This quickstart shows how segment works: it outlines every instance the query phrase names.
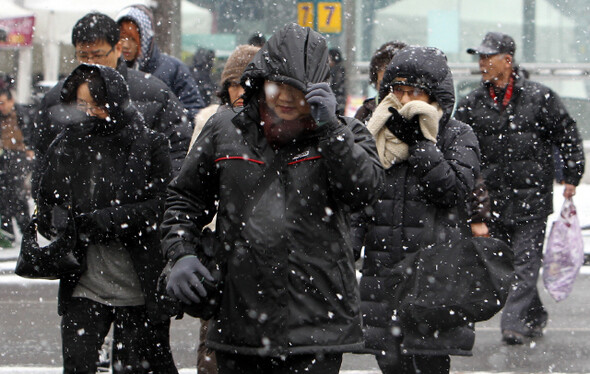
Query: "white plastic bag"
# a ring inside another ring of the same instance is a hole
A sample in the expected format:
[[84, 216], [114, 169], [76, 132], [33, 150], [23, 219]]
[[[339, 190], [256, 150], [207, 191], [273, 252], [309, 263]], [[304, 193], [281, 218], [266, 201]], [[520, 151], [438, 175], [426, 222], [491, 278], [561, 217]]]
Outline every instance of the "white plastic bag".
[[544, 257], [543, 270], [543, 279], [545, 287], [551, 296], [557, 301], [561, 301], [565, 299], [572, 290], [575, 278], [584, 262], [583, 238], [578, 218], [577, 212], [572, 199], [565, 199], [558, 219], [554, 221], [550, 232]]

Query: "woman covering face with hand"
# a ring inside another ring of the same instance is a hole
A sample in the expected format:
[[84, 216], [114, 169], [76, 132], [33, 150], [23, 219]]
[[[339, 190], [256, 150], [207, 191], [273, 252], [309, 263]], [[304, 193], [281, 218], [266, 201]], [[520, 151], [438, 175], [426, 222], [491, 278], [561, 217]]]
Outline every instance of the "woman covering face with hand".
[[[38, 199], [39, 229], [47, 238], [57, 234], [68, 225], [73, 225], [76, 233], [76, 252], [86, 268], [82, 274], [69, 276], [60, 280], [58, 312], [61, 316], [64, 373], [95, 372], [100, 348], [112, 325], [114, 329], [112, 361], [114, 373], [177, 373], [169, 347], [169, 309], [156, 289], [157, 280], [164, 266], [164, 260], [160, 251], [160, 236], [158, 228], [163, 213], [165, 190], [171, 170], [167, 138], [144, 127], [142, 119], [129, 100], [126, 83], [118, 72], [108, 67], [82, 64], [66, 79], [62, 92], [60, 113], [68, 124], [48, 149], [46, 156], [47, 167], [39, 183]], [[74, 220], [64, 219], [69, 213], [73, 214]]]
[[475, 175], [479, 174], [479, 150], [477, 141], [470, 127], [451, 118], [454, 102], [454, 91], [451, 73], [444, 54], [439, 49], [424, 47], [406, 47], [397, 52], [386, 69], [379, 91], [379, 103], [366, 127], [375, 137], [380, 160], [385, 170], [386, 180], [384, 192], [372, 209], [356, 217], [353, 227], [356, 251], [365, 245], [365, 255], [360, 286], [367, 352], [375, 354], [383, 374], [449, 373], [450, 355], [470, 355], [474, 340], [473, 328], [467, 325], [446, 329], [439, 329], [423, 321], [414, 322], [401, 319], [390, 305], [388, 293], [384, 286], [390, 270], [409, 253], [429, 249], [438, 244], [455, 242], [461, 238], [461, 225], [467, 226], [466, 214], [461, 214], [474, 187]]

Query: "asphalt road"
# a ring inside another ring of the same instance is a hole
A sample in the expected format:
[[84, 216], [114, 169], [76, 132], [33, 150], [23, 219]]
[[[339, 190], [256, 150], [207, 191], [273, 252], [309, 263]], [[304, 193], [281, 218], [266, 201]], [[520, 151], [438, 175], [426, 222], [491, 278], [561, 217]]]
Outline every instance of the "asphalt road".
[[[499, 316], [476, 325], [476, 340], [473, 357], [452, 357], [451, 371], [455, 373], [469, 372], [490, 373], [590, 373], [590, 269], [584, 267], [569, 298], [559, 303], [554, 302], [544, 290], [541, 294], [551, 317], [544, 337], [520, 346], [508, 346], [500, 343]], [[37, 373], [60, 372], [61, 360], [61, 345], [59, 331], [59, 318], [56, 311], [57, 282], [24, 280], [0, 268], [0, 315], [2, 319], [0, 326], [0, 373]], [[171, 329], [171, 344], [177, 365], [185, 373], [195, 372], [196, 356], [195, 352], [198, 339], [199, 320], [187, 317], [181, 320], [174, 320]], [[345, 355], [341, 373], [360, 374], [379, 373], [375, 358], [365, 355]], [[12, 262], [0, 262], [4, 269], [10, 268]], [[24, 370], [16, 367], [38, 367]]]

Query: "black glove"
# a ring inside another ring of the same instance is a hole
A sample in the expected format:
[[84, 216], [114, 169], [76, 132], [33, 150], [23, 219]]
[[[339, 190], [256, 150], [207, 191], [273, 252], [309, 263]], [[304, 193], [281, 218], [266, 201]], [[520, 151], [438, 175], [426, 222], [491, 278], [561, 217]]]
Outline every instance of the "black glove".
[[336, 109], [337, 104], [335, 96], [328, 83], [322, 82], [323, 83], [308, 84], [307, 88], [307, 92], [305, 96], [306, 101], [310, 104], [312, 116], [318, 126], [321, 126], [327, 123], [333, 122], [337, 122]]
[[189, 255], [180, 258], [174, 265], [171, 270], [166, 288], [167, 293], [171, 296], [176, 298], [187, 304], [198, 303], [202, 300], [199, 297], [206, 297], [207, 293], [203, 285], [204, 280], [214, 281], [214, 279], [208, 270], [199, 260], [196, 256]]
[[104, 222], [104, 218], [99, 213], [82, 213], [74, 217], [74, 220], [77, 233], [80, 240], [87, 243], [97, 243], [108, 239], [107, 231], [108, 229], [108, 222]]
[[388, 108], [392, 115], [385, 124], [387, 127], [396, 137], [409, 146], [415, 145], [419, 141], [426, 139], [421, 130], [419, 124], [419, 116], [416, 115], [410, 119], [404, 118], [393, 106]]

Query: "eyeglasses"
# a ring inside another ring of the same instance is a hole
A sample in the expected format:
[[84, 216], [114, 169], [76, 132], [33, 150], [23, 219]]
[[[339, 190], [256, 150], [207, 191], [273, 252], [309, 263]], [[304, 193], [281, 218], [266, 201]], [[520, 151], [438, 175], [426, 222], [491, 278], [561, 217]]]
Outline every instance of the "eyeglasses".
[[80, 111], [87, 113], [90, 113], [94, 115], [98, 115], [103, 114], [107, 112], [107, 110], [105, 106], [100, 106], [82, 101], [77, 101], [76, 104], [76, 108]]
[[76, 52], [76, 56], [79, 60], [83, 61], [96, 60], [100, 60], [110, 55], [113, 51], [115, 47], [114, 45], [110, 50], [105, 53], [102, 53], [102, 51], [94, 52], [95, 51], [88, 53], [83, 51], [79, 52]]
[[392, 89], [394, 94], [400, 98], [404, 96], [407, 93], [411, 98], [415, 98], [420, 97], [424, 95], [427, 95], [426, 91], [420, 88], [416, 87], [398, 85], [394, 85]]

